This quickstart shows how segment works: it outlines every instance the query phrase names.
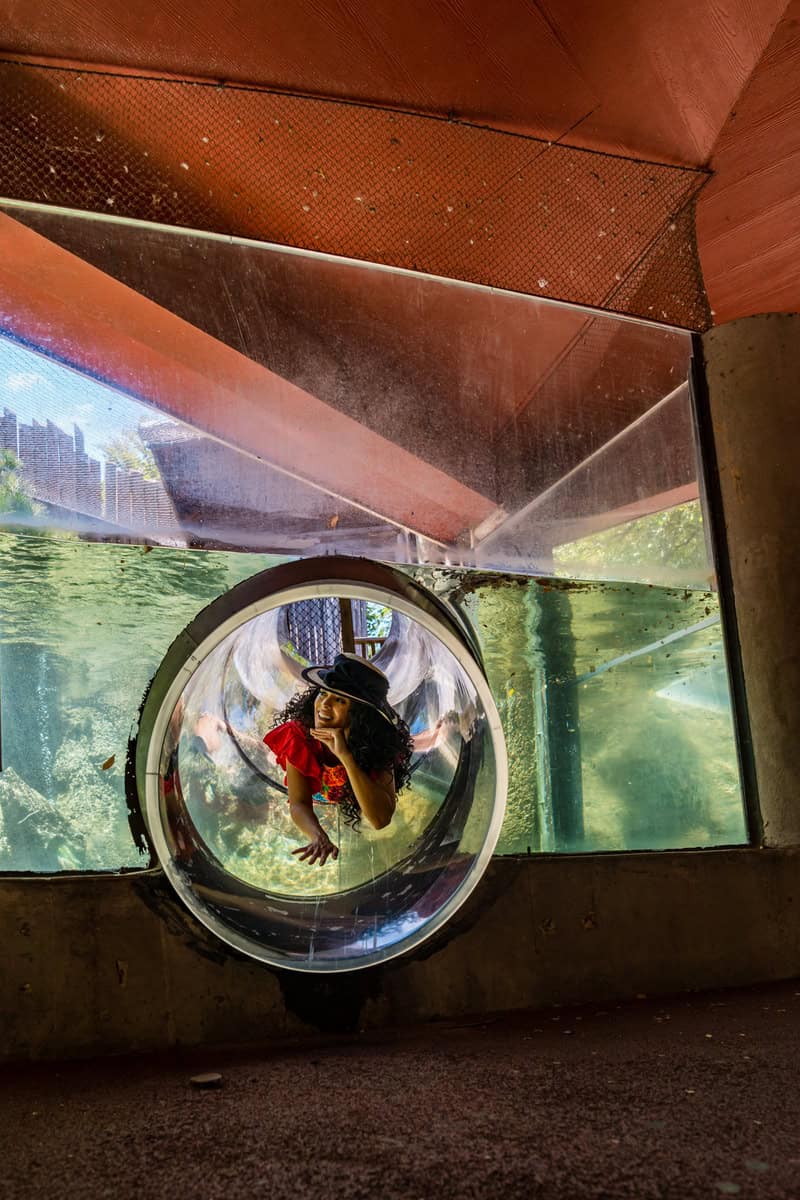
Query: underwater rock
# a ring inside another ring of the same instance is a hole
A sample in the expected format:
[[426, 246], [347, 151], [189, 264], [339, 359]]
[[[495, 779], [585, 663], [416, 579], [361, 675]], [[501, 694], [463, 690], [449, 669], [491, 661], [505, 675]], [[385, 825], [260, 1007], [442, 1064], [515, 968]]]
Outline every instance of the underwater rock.
[[110, 732], [90, 713], [93, 723], [93, 736], [65, 736], [55, 755], [53, 773], [62, 790], [57, 802], [58, 808], [85, 846], [88, 866], [96, 869], [98, 864], [115, 869], [130, 860], [130, 835], [124, 810], [120, 804], [113, 777], [121, 769], [104, 769], [105, 746], [113, 745]]
[[0, 777], [0, 870], [29, 871], [48, 873], [82, 868], [85, 848], [83, 838], [74, 829], [67, 818], [48, 800], [28, 784], [11, 768], [6, 768]]
[[193, 1087], [200, 1089], [220, 1088], [223, 1084], [223, 1076], [217, 1072], [206, 1072], [191, 1077], [190, 1082]]

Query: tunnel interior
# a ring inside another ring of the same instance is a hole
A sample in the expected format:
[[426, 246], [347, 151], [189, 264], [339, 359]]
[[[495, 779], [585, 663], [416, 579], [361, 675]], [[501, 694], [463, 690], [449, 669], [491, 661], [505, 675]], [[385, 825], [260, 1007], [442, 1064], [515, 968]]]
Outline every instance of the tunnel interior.
[[[308, 581], [313, 560], [294, 565], [304, 582], [283, 587], [290, 564], [265, 572], [218, 600], [200, 615], [162, 664], [143, 715], [140, 737], [140, 794], [153, 848], [173, 886], [192, 913], [227, 943], [267, 963], [302, 971], [342, 971], [383, 961], [418, 945], [445, 923], [477, 883], [496, 844], [504, 812], [507, 768], [500, 722], [473, 640], [462, 619], [393, 568], [378, 568], [379, 583], [359, 580], [359, 560], [338, 559], [339, 579], [331, 579], [331, 559], [322, 560], [328, 579]], [[390, 679], [389, 703], [408, 725], [414, 743], [410, 785], [399, 794], [395, 816], [385, 830], [347, 824], [337, 804], [315, 804], [316, 815], [341, 853], [321, 866], [304, 863], [291, 854], [303, 841], [290, 816], [284, 774], [262, 740], [292, 696], [307, 687], [300, 670], [313, 662], [330, 662], [334, 654], [352, 644]], [[374, 636], [354, 637], [367, 624]]]

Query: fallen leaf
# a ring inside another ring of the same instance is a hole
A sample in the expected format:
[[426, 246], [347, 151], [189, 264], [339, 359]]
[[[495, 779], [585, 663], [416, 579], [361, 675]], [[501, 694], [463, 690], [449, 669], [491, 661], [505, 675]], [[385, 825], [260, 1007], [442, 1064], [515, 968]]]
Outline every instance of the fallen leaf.
[[114, 765], [116, 756], [113, 753], [102, 765], [101, 769], [105, 771], [109, 769]]

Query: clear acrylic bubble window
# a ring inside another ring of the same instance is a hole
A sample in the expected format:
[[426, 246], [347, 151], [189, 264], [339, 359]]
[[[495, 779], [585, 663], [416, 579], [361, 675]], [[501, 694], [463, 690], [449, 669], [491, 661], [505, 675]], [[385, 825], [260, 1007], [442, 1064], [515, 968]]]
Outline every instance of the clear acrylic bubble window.
[[[168, 655], [143, 716], [140, 781], [147, 824], [156, 853], [173, 885], [190, 910], [222, 939], [262, 961], [301, 970], [334, 971], [370, 965], [408, 950], [436, 932], [464, 901], [482, 874], [497, 841], [505, 807], [507, 771], [499, 717], [467, 633], [412, 581], [401, 580], [405, 596], [366, 584], [337, 579], [286, 588], [231, 612], [238, 592], [250, 593], [270, 577], [309, 570], [308, 561], [264, 573], [214, 604], [195, 623], [211, 624], [224, 609], [231, 613], [194, 646], [192, 636]], [[347, 825], [337, 804], [315, 804], [314, 811], [341, 853], [321, 866], [301, 862], [291, 853], [305, 840], [291, 819], [283, 772], [262, 740], [290, 698], [307, 687], [300, 670], [312, 660], [329, 661], [342, 644], [342, 611], [356, 625], [356, 649], [386, 673], [390, 681], [389, 702], [408, 725], [414, 743], [410, 785], [399, 793], [395, 815], [385, 829]], [[401, 579], [399, 572], [378, 568], [385, 580]]]

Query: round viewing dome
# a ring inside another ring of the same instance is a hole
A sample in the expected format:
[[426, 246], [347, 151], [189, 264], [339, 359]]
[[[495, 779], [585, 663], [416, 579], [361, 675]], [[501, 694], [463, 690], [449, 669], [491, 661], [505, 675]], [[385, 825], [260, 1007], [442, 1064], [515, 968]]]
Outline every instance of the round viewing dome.
[[[505, 809], [507, 762], [501, 726], [471, 629], [459, 614], [399, 570], [365, 560], [327, 557], [281, 565], [241, 584], [206, 608], [175, 642], [158, 671], [144, 707], [137, 744], [137, 778], [141, 807], [154, 849], [172, 885], [191, 912], [220, 938], [250, 956], [276, 966], [311, 972], [349, 971], [387, 960], [421, 944], [454, 914], [481, 878], [496, 843]], [[305, 840], [291, 821], [283, 772], [262, 740], [288, 701], [307, 685], [300, 674], [305, 665], [330, 661], [344, 646], [368, 658], [390, 678], [389, 702], [409, 726], [414, 746], [410, 786], [399, 793], [394, 817], [384, 830], [346, 824], [336, 804], [315, 805], [314, 812], [341, 853], [321, 866], [304, 863], [291, 853]]]

